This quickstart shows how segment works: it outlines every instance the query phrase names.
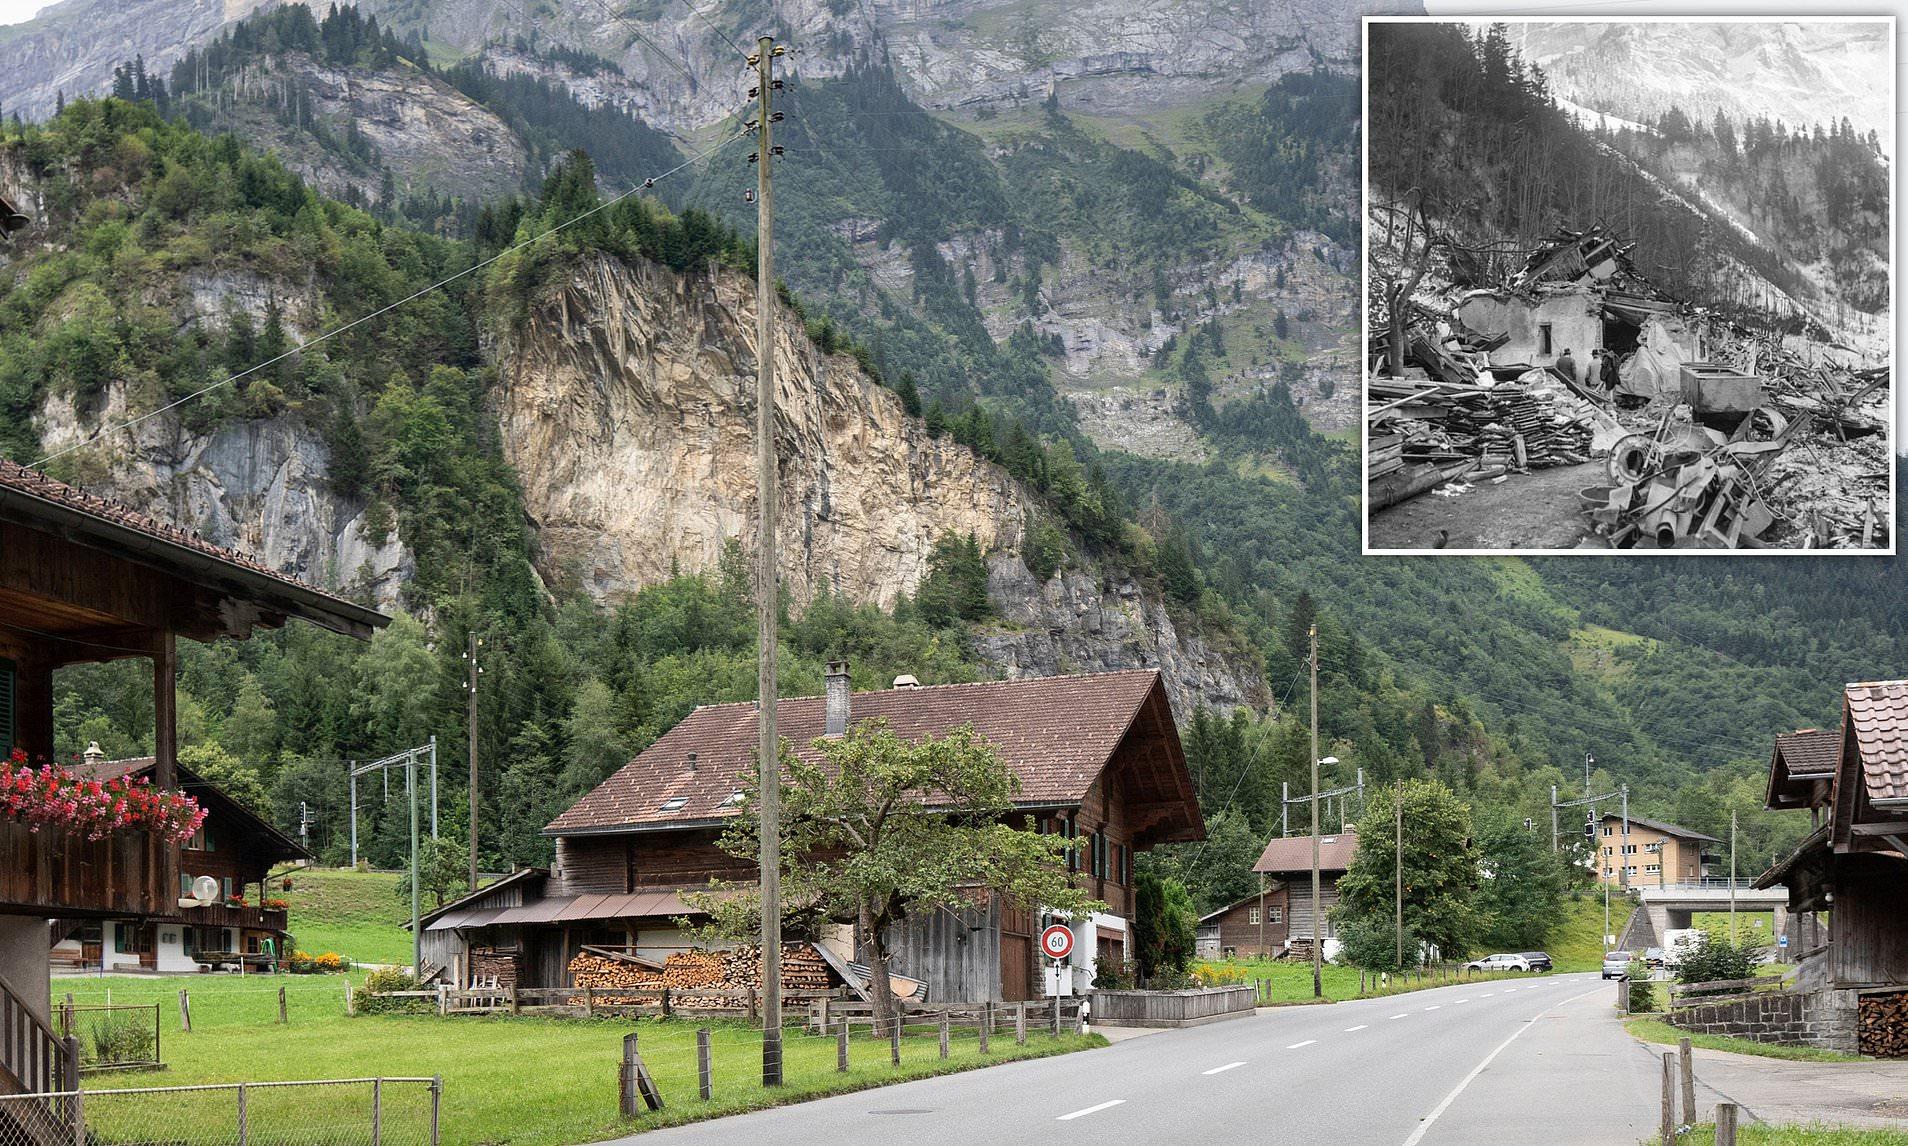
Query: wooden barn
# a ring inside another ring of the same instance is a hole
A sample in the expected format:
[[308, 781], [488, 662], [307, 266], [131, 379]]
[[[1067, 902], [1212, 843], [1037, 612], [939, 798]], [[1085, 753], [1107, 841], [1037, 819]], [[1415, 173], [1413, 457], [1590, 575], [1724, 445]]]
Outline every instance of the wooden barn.
[[[655, 961], [692, 945], [676, 921], [693, 913], [680, 896], [716, 880], [747, 881], [756, 877], [755, 864], [726, 855], [716, 844], [753, 766], [757, 723], [753, 702], [701, 707], [548, 825], [556, 859], [548, 873], [520, 873], [428, 918], [426, 960], [457, 971], [456, 983], [499, 973], [498, 959], [511, 961], [507, 973], [523, 986], [566, 987], [565, 968], [584, 945], [621, 950]], [[1134, 855], [1161, 843], [1202, 839], [1204, 830], [1166, 693], [1152, 670], [939, 686], [908, 686], [851, 694], [845, 664], [830, 665], [826, 695], [781, 700], [777, 728], [799, 753], [814, 754], [811, 742], [860, 720], [882, 718], [901, 737], [940, 736], [968, 723], [998, 749], [1022, 780], [1016, 812], [1078, 842], [1068, 857], [1076, 878], [1110, 909], [1074, 926], [1077, 940], [1059, 989], [1084, 990], [1097, 956], [1128, 957]], [[950, 1001], [1014, 1000], [1038, 996], [1048, 989], [1034, 945], [1044, 919], [977, 892], [974, 906], [912, 918], [889, 937], [896, 972], [925, 981], [929, 998]], [[827, 942], [844, 961], [855, 959], [854, 938], [845, 931]]]
[[1833, 765], [1829, 765], [1829, 745], [1813, 730], [1779, 738], [1771, 769], [1769, 807], [1810, 808], [1816, 827], [1794, 851], [1756, 880], [1758, 887], [1787, 886], [1791, 916], [1827, 911], [1827, 945], [1801, 954], [1797, 984], [1824, 996], [1828, 1021], [1847, 1028], [1845, 1042], [1852, 1044], [1859, 1023], [1861, 1049], [1868, 1053], [1908, 1054], [1908, 913], [1908, 681], [1850, 683], [1844, 690], [1842, 726], [1833, 743]]
[[[1311, 901], [1312, 836], [1282, 837], [1271, 839], [1253, 870], [1262, 876], [1286, 885], [1287, 904], [1286, 909], [1287, 941], [1309, 942], [1313, 935], [1315, 913]], [[1335, 939], [1335, 928], [1330, 916], [1339, 899], [1337, 881], [1348, 870], [1357, 849], [1358, 837], [1356, 831], [1345, 831], [1332, 835], [1319, 836], [1320, 896], [1324, 918], [1323, 933], [1327, 940]]]
[[[155, 755], [144, 771], [156, 789], [177, 790], [184, 779], [176, 759], [177, 640], [239, 639], [297, 618], [362, 639], [388, 620], [373, 610], [316, 589], [182, 530], [14, 463], [0, 460], [0, 758], [18, 751], [34, 766], [51, 763], [54, 752], [54, 676], [65, 665], [143, 658], [152, 664]], [[57, 1046], [49, 1057], [49, 919], [80, 922], [177, 917], [181, 875], [192, 869], [179, 848], [148, 832], [115, 832], [95, 841], [56, 827], [35, 832], [19, 821], [0, 819], [0, 1003], [17, 1020], [0, 1050], [0, 1090], [47, 1090], [64, 1069]], [[208, 797], [208, 832], [235, 830], [230, 811]]]
[[1289, 933], [1287, 914], [1289, 903], [1288, 888], [1284, 881], [1267, 880], [1262, 890], [1201, 917], [1196, 930], [1197, 957], [1214, 959], [1248, 955], [1273, 957], [1285, 949]]

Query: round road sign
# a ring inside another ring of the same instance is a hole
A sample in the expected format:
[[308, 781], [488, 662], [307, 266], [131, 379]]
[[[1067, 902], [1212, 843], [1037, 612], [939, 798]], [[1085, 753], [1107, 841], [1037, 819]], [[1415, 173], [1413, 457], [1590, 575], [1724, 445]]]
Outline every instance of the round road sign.
[[1064, 925], [1054, 924], [1044, 929], [1041, 935], [1041, 944], [1043, 952], [1049, 957], [1058, 960], [1066, 958], [1073, 949], [1074, 937], [1070, 929]]

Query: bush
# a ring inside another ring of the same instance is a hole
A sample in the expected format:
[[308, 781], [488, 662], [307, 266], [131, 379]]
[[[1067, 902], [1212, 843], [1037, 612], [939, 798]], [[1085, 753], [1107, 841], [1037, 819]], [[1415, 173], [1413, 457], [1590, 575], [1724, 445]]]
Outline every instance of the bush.
[[391, 993], [420, 990], [420, 985], [414, 976], [399, 968], [387, 967], [374, 970], [367, 975], [363, 989], [357, 997], [355, 1007], [359, 1014], [428, 1014], [434, 1012], [435, 1007], [429, 998], [395, 997]]
[[337, 953], [330, 952], [314, 955], [308, 952], [294, 950], [285, 961], [284, 966], [287, 971], [294, 974], [324, 974], [341, 973], [349, 967], [347, 961]]
[[1628, 1009], [1631, 1014], [1650, 1013], [1657, 1011], [1655, 985], [1648, 977], [1649, 971], [1647, 966], [1639, 962], [1633, 962], [1630, 969], [1628, 983]]
[[1676, 971], [1677, 982], [1687, 984], [1747, 980], [1756, 977], [1754, 950], [1750, 945], [1733, 943], [1728, 938], [1705, 932], [1694, 949], [1685, 953]]
[[148, 1013], [114, 1014], [109, 1012], [88, 1024], [93, 1061], [101, 1064], [148, 1063], [156, 1061], [156, 1035]]
[[1093, 985], [1095, 989], [1106, 990], [1124, 990], [1131, 989], [1136, 985], [1132, 967], [1124, 960], [1103, 955], [1096, 958], [1094, 966], [1095, 971]]

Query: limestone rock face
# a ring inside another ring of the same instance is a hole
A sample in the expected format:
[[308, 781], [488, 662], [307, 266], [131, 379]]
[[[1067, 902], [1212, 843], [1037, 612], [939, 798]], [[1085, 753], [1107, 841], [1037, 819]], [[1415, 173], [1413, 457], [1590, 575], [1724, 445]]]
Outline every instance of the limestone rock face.
[[[752, 552], [755, 526], [755, 301], [749, 280], [725, 271], [679, 275], [658, 266], [595, 256], [581, 259], [533, 304], [526, 319], [497, 339], [502, 447], [521, 479], [528, 511], [538, 530], [544, 575], [612, 600], [681, 573], [712, 569], [730, 537]], [[886, 607], [918, 587], [939, 536], [971, 533], [989, 555], [989, 590], [1003, 617], [975, 639], [978, 653], [1008, 677], [1159, 666], [1182, 716], [1195, 705], [1265, 707], [1268, 692], [1250, 657], [1235, 656], [1171, 614], [1159, 596], [1122, 571], [1079, 557], [1044, 583], [1027, 570], [1019, 551], [1027, 521], [1049, 511], [1007, 473], [948, 438], [933, 439], [892, 393], [862, 373], [850, 357], [819, 355], [788, 315], [776, 335], [780, 575], [798, 606], [826, 589]]]
[[[682, 571], [713, 568], [727, 539], [737, 538], [752, 550], [756, 517], [754, 292], [745, 279], [729, 273], [683, 275], [600, 256], [585, 258], [499, 347], [500, 415], [505, 453], [521, 477], [530, 514], [539, 530], [546, 577], [574, 580], [601, 598], [630, 593]], [[777, 446], [780, 471], [779, 537], [785, 584], [800, 604], [829, 589], [861, 602], [889, 605], [918, 586], [939, 536], [972, 533], [982, 548], [1017, 557], [1031, 498], [1011, 477], [947, 438], [929, 439], [921, 420], [907, 417], [895, 395], [863, 374], [851, 358], [817, 354], [791, 315], [776, 330]]]
[[[393, 607], [416, 567], [395, 529], [377, 537], [369, 524], [368, 506], [339, 497], [325, 483], [330, 454], [317, 430], [297, 416], [225, 421], [208, 433], [193, 433], [167, 414], [110, 435], [80, 456], [76, 479], [90, 490], [114, 498], [159, 519], [194, 530], [216, 544], [237, 550], [316, 586], [364, 598], [381, 607]], [[41, 443], [51, 454], [127, 417], [126, 386], [115, 381], [106, 388], [100, 408], [82, 418], [65, 396], [51, 396], [41, 410]]]

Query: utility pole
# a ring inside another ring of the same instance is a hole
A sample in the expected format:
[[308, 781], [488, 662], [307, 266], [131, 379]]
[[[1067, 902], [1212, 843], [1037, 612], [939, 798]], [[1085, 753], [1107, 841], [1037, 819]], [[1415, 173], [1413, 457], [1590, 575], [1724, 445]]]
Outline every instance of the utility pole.
[[1399, 779], [1394, 800], [1395, 913], [1395, 930], [1396, 948], [1394, 964], [1399, 971], [1403, 970], [1402, 951], [1402, 821], [1403, 780]]
[[482, 643], [473, 630], [467, 636], [467, 649], [465, 655], [467, 664], [468, 798], [468, 886], [473, 893], [477, 888], [479, 877], [478, 844], [479, 797], [479, 778], [477, 736], [477, 702], [478, 678], [482, 671], [478, 661], [478, 650]]
[[413, 752], [406, 755], [406, 786], [409, 800], [411, 917], [413, 948], [412, 974], [422, 975], [420, 911], [419, 816], [417, 793], [416, 756]]
[[774, 303], [776, 298], [773, 265], [772, 161], [776, 151], [772, 138], [772, 94], [779, 81], [773, 80], [773, 58], [784, 51], [764, 34], [750, 63], [756, 70], [759, 102], [758, 189], [757, 457], [758, 481], [758, 742], [763, 1013], [763, 1086], [772, 1087], [783, 1084], [781, 1029], [779, 838], [780, 796], [777, 720], [777, 635], [779, 598], [777, 572], [776, 520], [779, 492], [774, 437]]
[[[1736, 897], [1736, 864], [1738, 819], [1736, 810], [1732, 808], [1731, 819], [1729, 909], [1730, 937], [1732, 944], [1737, 940]], [[1698, 867], [1700, 880], [1700, 858]]]
[[358, 800], [357, 795], [357, 773], [355, 761], [348, 761], [350, 800], [350, 851], [351, 867], [355, 870], [358, 864], [358, 842], [357, 819]]
[[1552, 823], [1552, 841], [1553, 853], [1557, 853], [1560, 848], [1558, 808], [1558, 789], [1556, 785], [1552, 785], [1551, 815]]
[[[1627, 784], [1619, 788], [1622, 804], [1622, 833], [1620, 851], [1622, 858], [1619, 865], [1619, 872], [1622, 886], [1627, 894], [1630, 882], [1628, 857], [1630, 846], [1629, 840], [1630, 825], [1627, 807]], [[1659, 854], [1659, 873], [1661, 873], [1661, 858]]]
[[1323, 934], [1321, 900], [1320, 852], [1318, 795], [1320, 787], [1318, 732], [1317, 666], [1318, 656], [1317, 627], [1314, 621], [1309, 628], [1310, 713], [1311, 781], [1310, 820], [1311, 842], [1311, 901], [1313, 978], [1315, 998], [1322, 998], [1322, 946]]

